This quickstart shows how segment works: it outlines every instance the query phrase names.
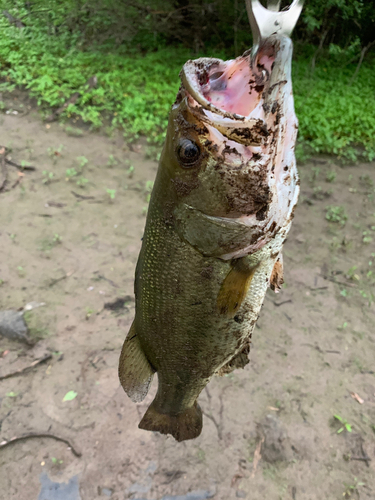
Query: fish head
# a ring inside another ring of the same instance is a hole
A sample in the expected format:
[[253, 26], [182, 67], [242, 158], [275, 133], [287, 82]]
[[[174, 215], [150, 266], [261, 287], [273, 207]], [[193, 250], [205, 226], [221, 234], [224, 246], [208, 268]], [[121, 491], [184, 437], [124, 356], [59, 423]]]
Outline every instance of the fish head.
[[203, 58], [187, 62], [180, 73], [182, 84], [172, 109], [162, 163], [169, 173], [178, 203], [183, 203], [209, 216], [233, 219], [253, 228], [258, 235], [251, 249], [255, 250], [263, 245], [281, 228], [290, 222], [298, 196], [299, 186], [294, 151], [298, 123], [294, 111], [291, 77], [292, 43], [288, 36], [272, 36], [261, 42], [255, 57], [250, 50], [236, 59], [227, 61], [209, 58]]

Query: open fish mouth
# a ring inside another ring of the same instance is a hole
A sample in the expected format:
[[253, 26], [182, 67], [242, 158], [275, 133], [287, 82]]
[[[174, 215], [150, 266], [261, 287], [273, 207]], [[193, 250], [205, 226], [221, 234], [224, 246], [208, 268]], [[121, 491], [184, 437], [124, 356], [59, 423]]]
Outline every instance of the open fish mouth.
[[263, 7], [258, 0], [246, 0], [248, 13], [254, 40], [254, 47], [235, 60], [223, 61], [219, 59], [203, 58], [185, 63], [180, 75], [189, 108], [199, 119], [211, 124], [227, 138], [245, 146], [265, 146], [272, 132], [276, 132], [277, 124], [271, 115], [283, 113], [289, 119], [295, 122], [291, 85], [292, 42], [289, 37], [302, 9], [303, 0], [295, 0], [287, 11], [278, 12], [281, 0], [267, 0], [267, 8]]
[[[227, 138], [245, 146], [259, 146], [265, 143], [269, 134], [267, 128], [262, 107], [262, 99], [265, 88], [267, 77], [255, 75], [251, 68], [251, 53], [247, 53], [234, 60], [226, 61], [204, 58], [187, 62], [181, 73], [181, 79], [187, 98], [187, 102], [190, 109], [199, 119], [212, 125]], [[273, 59], [269, 58], [265, 63], [269, 70], [272, 65]], [[266, 69], [263, 74], [269, 74]]]
[[[209, 139], [217, 145], [219, 155], [225, 149], [231, 148], [235, 153], [226, 155], [227, 165], [235, 165], [241, 161], [257, 160], [258, 165], [268, 163], [275, 154], [280, 157], [281, 149], [284, 145], [284, 139], [280, 142], [281, 136], [292, 135], [297, 126], [294, 108], [291, 82], [292, 44], [290, 38], [280, 35], [274, 35], [261, 43], [256, 53], [248, 51], [236, 59], [227, 61], [210, 58], [203, 58], [187, 62], [181, 72], [182, 91], [187, 107], [197, 120], [204, 123], [209, 131]], [[294, 142], [287, 139], [288, 146]]]
[[234, 60], [224, 61], [217, 59], [202, 58], [195, 61], [189, 61], [185, 64], [181, 74], [182, 83], [190, 97], [206, 110], [229, 120], [241, 121], [246, 122], [252, 118], [257, 118], [257, 108], [260, 102], [275, 59], [271, 45], [270, 50], [258, 59], [257, 66], [261, 69], [259, 74], [255, 73], [252, 69], [253, 62], [249, 50], [242, 56]]

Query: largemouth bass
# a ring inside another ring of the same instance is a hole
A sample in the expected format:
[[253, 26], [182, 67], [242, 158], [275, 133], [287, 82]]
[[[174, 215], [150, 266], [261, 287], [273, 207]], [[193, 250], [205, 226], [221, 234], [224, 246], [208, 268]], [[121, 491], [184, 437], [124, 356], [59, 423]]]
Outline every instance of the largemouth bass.
[[158, 374], [158, 392], [139, 424], [140, 428], [171, 435], [178, 441], [195, 438], [201, 433], [203, 415], [196, 400], [213, 375], [228, 373], [247, 364], [251, 338], [268, 286], [278, 291], [283, 281], [282, 246], [290, 228], [299, 191], [299, 185], [294, 150], [297, 131], [297, 121], [294, 110], [291, 76], [292, 43], [289, 37], [302, 8], [301, 1], [295, 0], [288, 11], [278, 12], [279, 2], [270, 0], [266, 9], [256, 0], [246, 0], [254, 38], [254, 48], [235, 60], [204, 58], [186, 62], [181, 73], [181, 87], [171, 111], [166, 139], [150, 202], [143, 241], [135, 273], [136, 315], [122, 349], [119, 366], [119, 377], [124, 390], [134, 402], [141, 402], [148, 392], [154, 373]]

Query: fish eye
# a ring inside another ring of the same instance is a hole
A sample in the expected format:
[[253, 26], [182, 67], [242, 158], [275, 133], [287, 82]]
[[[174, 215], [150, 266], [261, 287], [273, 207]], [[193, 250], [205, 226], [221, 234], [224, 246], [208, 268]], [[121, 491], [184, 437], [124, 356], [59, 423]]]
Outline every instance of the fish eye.
[[198, 145], [194, 142], [189, 139], [181, 139], [178, 146], [177, 151], [178, 158], [182, 164], [183, 168], [190, 168], [194, 166], [201, 155], [201, 151]]

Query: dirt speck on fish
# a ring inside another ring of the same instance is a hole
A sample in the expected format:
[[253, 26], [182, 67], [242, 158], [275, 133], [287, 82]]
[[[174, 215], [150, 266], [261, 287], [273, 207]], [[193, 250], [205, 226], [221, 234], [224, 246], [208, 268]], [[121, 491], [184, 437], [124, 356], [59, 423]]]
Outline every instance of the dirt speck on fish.
[[[268, 286], [278, 291], [282, 283], [282, 246], [290, 228], [299, 191], [299, 185], [294, 150], [298, 124], [294, 111], [291, 77], [292, 43], [287, 32], [269, 33], [264, 39], [261, 28], [256, 39], [256, 49], [230, 61], [205, 58], [186, 62], [181, 73], [181, 87], [171, 111], [166, 139], [149, 207], [142, 247], [136, 268], [135, 285], [136, 315], [122, 349], [119, 366], [119, 377], [124, 390], [134, 402], [141, 402], [148, 392], [154, 373], [158, 373], [158, 391], [140, 423], [139, 428], [172, 435], [178, 441], [196, 438], [202, 431], [202, 413], [196, 399], [212, 377], [247, 365], [250, 341]], [[272, 14], [281, 16], [289, 13], [264, 9], [257, 0], [248, 0], [253, 27], [255, 16]]]

